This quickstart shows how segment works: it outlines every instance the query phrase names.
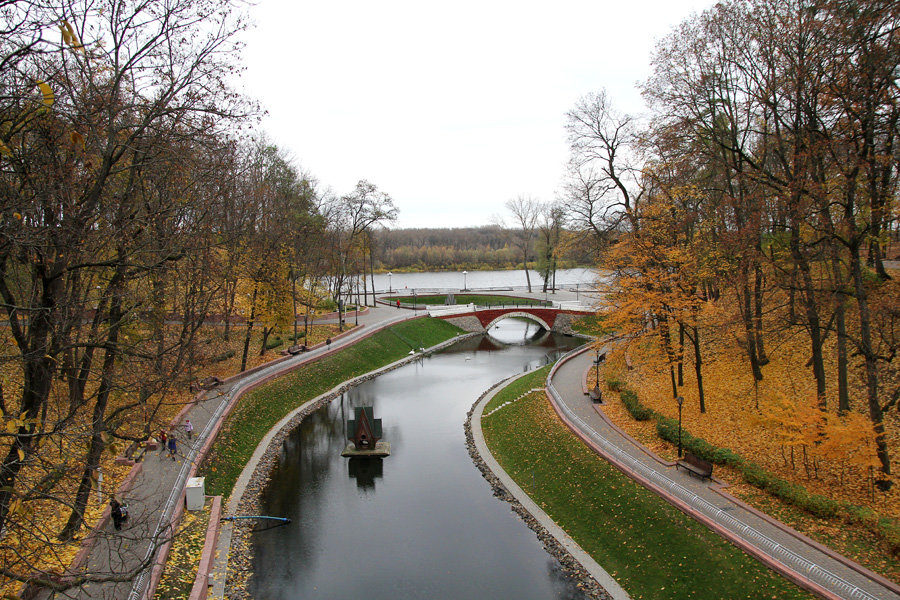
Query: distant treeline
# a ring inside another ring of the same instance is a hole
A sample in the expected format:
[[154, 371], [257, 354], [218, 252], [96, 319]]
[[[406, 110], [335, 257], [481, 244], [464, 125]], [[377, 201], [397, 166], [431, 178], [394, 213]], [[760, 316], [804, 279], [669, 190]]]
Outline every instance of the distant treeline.
[[[521, 265], [521, 252], [514, 244], [514, 240], [522, 232], [492, 226], [461, 228], [420, 228], [384, 230], [378, 231], [376, 257], [381, 267], [387, 269], [476, 269], [480, 268], [501, 269], [515, 268]], [[561, 267], [588, 263], [590, 259], [569, 251], [559, 257]]]

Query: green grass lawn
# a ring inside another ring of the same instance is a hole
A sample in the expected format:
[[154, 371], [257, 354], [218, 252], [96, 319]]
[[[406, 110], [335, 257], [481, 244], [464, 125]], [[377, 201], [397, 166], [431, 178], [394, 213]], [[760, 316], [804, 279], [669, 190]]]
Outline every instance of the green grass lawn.
[[[516, 305], [539, 306], [548, 306], [552, 304], [539, 299], [500, 295], [454, 294], [456, 304], [474, 304], [478, 306], [501, 306]], [[418, 295], [414, 296], [392, 296], [386, 299], [395, 304], [398, 299], [405, 304], [411, 304], [415, 301], [419, 305], [439, 305], [445, 303], [447, 295]]]
[[422, 318], [397, 324], [357, 343], [333, 355], [307, 364], [242, 396], [235, 410], [230, 414], [215, 441], [209, 454], [200, 467], [201, 474], [206, 477], [207, 494], [229, 496], [234, 484], [262, 437], [288, 412], [345, 381], [372, 371], [406, 356], [411, 348], [430, 347], [462, 333], [460, 329], [440, 319]]
[[[714, 600], [810, 598], [814, 596], [791, 583], [719, 536], [628, 478], [590, 450], [560, 422], [541, 392], [530, 394], [485, 418], [482, 423], [487, 443], [502, 466], [526, 492], [635, 598], [670, 599], [696, 598]], [[534, 388], [543, 387], [548, 367], [516, 380], [492, 399], [485, 412]]]

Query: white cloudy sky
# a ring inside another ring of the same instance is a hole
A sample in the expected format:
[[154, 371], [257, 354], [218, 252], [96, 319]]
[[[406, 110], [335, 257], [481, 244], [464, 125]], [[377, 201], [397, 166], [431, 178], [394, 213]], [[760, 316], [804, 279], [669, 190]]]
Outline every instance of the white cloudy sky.
[[555, 197], [568, 155], [564, 132], [565, 114], [583, 94], [606, 87], [617, 109], [635, 114], [645, 109], [635, 85], [650, 74], [650, 54], [656, 41], [686, 17], [713, 4], [710, 0], [651, 0], [611, 1], [554, 0], [550, 2], [467, 0], [447, 2], [376, 0], [261, 0], [249, 11], [256, 28], [246, 37], [244, 91], [261, 102], [269, 114], [261, 125], [274, 143], [290, 152], [301, 167], [339, 194], [349, 192], [360, 178], [369, 180], [391, 195], [400, 211], [397, 227], [450, 227], [486, 224], [493, 215], [504, 215], [503, 202], [523, 193], [548, 201]]

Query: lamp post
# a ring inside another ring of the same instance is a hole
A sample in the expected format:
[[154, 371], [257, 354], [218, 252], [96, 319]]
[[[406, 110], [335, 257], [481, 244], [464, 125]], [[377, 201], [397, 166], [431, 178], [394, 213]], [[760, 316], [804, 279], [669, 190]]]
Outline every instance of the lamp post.
[[389, 295], [391, 294], [392, 290], [391, 282], [392, 274], [389, 270], [388, 274], [389, 280]]
[[413, 305], [414, 309], [414, 314], [416, 314], [417, 310], [417, 304], [416, 291], [414, 287], [413, 292], [413, 297], [414, 301]]
[[467, 270], [465, 270], [463, 271], [464, 279], [464, 285], [462, 291], [466, 291], [467, 289]]
[[595, 349], [596, 354], [596, 358], [594, 362], [595, 366], [595, 385], [594, 389], [593, 394], [596, 398], [598, 402], [602, 403], [602, 395], [599, 384], [599, 370], [600, 366], [605, 360], [605, 354], [601, 355], [599, 347]]
[[680, 395], [676, 397], [676, 401], [678, 406], [679, 420], [678, 443], [678, 457], [681, 458], [682, 456], [682, 441], [681, 437], [682, 425], [682, 407], [684, 402], [684, 398]]

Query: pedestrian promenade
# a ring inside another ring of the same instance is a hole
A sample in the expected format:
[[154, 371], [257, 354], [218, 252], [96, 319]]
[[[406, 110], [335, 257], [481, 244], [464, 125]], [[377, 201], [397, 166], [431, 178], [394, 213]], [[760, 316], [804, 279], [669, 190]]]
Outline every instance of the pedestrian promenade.
[[[852, 598], [864, 600], [900, 600], [900, 588], [751, 510], [715, 485], [698, 481], [655, 458], [611, 425], [584, 395], [582, 381], [591, 359], [590, 354], [581, 354], [556, 367], [548, 388], [562, 415], [587, 442], [628, 474], [772, 565], [793, 572], [794, 577], [809, 581], [827, 598]], [[119, 495], [129, 506], [131, 518], [121, 531], [114, 531], [111, 523], [104, 523], [97, 533], [85, 566], [91, 573], [107, 575], [106, 583], [87, 585], [64, 594], [66, 598], [108, 598], [140, 600], [148, 594], [154, 563], [159, 570], [158, 544], [172, 537], [171, 521], [181, 505], [185, 483], [194, 474], [199, 454], [215, 433], [230, 402], [244, 390], [359, 340], [379, 327], [423, 314], [381, 305], [357, 317], [361, 326], [334, 340], [330, 349], [323, 347], [264, 366], [232, 378], [201, 396], [180, 416], [175, 428], [179, 448], [174, 462], [158, 450], [145, 456], [134, 478]], [[213, 597], [223, 597], [224, 577], [212, 583]], [[193, 439], [188, 440], [182, 423], [189, 418], [194, 426]], [[146, 566], [137, 578], [124, 575], [139, 565]], [[555, 299], [575, 299], [576, 293], [559, 292]]]
[[[157, 547], [172, 536], [171, 520], [180, 504], [186, 482], [195, 471], [201, 448], [207, 443], [234, 396], [257, 384], [357, 341], [379, 327], [418, 316], [410, 311], [377, 306], [358, 316], [360, 327], [354, 328], [342, 337], [334, 339], [330, 348], [321, 347], [236, 376], [199, 397], [181, 417], [173, 429], [178, 439], [177, 453], [174, 461], [161, 451], [149, 452], [144, 458], [138, 473], [118, 496], [128, 504], [130, 516], [122, 531], [115, 531], [111, 522], [106, 522], [96, 535], [84, 568], [94, 575], [110, 579], [106, 583], [86, 585], [66, 593], [67, 598], [91, 599], [108, 598], [138, 600], [145, 597], [152, 572], [151, 566], [157, 561]], [[193, 423], [194, 431], [192, 439], [188, 440], [183, 424], [188, 418]], [[122, 576], [139, 565], [147, 567], [135, 578]]]
[[629, 476], [712, 528], [787, 577], [827, 598], [862, 600], [900, 600], [900, 587], [884, 578], [837, 554], [745, 504], [728, 494], [720, 483], [700, 480], [657, 457], [611, 423], [597, 406], [586, 396], [583, 382], [585, 374], [592, 364], [593, 353], [582, 351], [555, 367], [548, 379], [548, 392], [557, 411], [567, 424], [600, 454]]

